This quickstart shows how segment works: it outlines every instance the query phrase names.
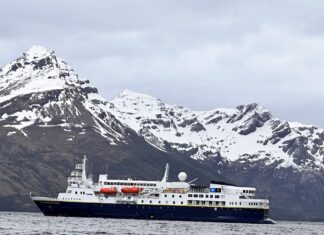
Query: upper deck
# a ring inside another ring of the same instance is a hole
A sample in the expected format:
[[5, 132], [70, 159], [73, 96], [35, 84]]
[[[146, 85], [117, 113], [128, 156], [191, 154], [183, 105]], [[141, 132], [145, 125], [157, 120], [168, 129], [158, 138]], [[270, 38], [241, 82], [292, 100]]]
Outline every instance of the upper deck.
[[126, 203], [142, 205], [174, 205], [208, 207], [218, 207], [260, 209], [269, 209], [269, 201], [265, 199], [255, 199], [256, 188], [250, 187], [239, 187], [228, 183], [212, 181], [208, 187], [200, 187], [186, 181], [186, 173], [179, 173], [179, 181], [171, 182], [168, 181], [168, 173], [169, 169], [167, 165], [163, 179], [159, 181], [136, 180], [130, 179], [110, 179], [106, 173], [99, 176], [98, 184], [94, 182], [86, 176], [86, 159], [84, 159], [83, 164], [77, 164], [75, 169], [68, 179], [68, 186], [66, 192], [58, 194], [58, 200], [107, 203]]

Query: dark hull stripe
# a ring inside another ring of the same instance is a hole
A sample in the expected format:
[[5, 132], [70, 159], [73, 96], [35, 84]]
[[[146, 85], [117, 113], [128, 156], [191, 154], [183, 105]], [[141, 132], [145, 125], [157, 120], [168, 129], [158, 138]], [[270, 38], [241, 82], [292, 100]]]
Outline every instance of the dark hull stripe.
[[268, 210], [264, 209], [248, 209], [226, 208], [196, 207], [184, 206], [170, 206], [146, 205], [124, 204], [114, 204], [92, 203], [62, 202], [44, 201], [35, 201], [35, 202], [45, 216], [62, 216], [85, 217], [121, 218], [122, 219], [145, 219], [168, 220], [191, 221], [220, 222], [254, 223], [270, 223], [267, 218], [268, 216]]

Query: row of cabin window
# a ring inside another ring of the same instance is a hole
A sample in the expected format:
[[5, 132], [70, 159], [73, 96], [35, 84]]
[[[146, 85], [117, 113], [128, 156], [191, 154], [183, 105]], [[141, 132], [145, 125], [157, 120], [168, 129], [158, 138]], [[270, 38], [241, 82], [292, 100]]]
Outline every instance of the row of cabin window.
[[[82, 192], [82, 191], [79, 193], [80, 194], [83, 195], [81, 194], [85, 195], [85, 192]], [[67, 193], [69, 193], [69, 194], [73, 192], [70, 190], [68, 190]], [[78, 191], [75, 191], [75, 194], [79, 194], [78, 193]], [[86, 195], [90, 195], [92, 194], [88, 194]]]
[[259, 204], [257, 203], [249, 203], [249, 205], [255, 205], [255, 206]]
[[144, 183], [130, 183], [126, 182], [128, 183], [124, 182], [104, 182], [104, 185], [117, 185], [132, 186], [149, 186], [156, 187], [156, 184]]
[[[173, 198], [176, 196], [173, 194], [170, 196]], [[178, 195], [179, 198], [182, 198], [182, 195]], [[164, 197], [167, 197], [169, 195], [165, 194]]]
[[63, 200], [82, 200], [79, 198], [63, 198]]
[[255, 192], [253, 191], [255, 190], [243, 190], [243, 193], [250, 193], [250, 194]]
[[[172, 204], [176, 204], [175, 200], [174, 202], [173, 200]], [[149, 202], [151, 205], [152, 201], [152, 200], [150, 200]], [[158, 201], [158, 204], [161, 204], [161, 201]], [[141, 200], [142, 203], [144, 203], [144, 200]], [[165, 204], [168, 204], [168, 201], [166, 201]], [[181, 201], [180, 204], [183, 204], [183, 201]]]
[[[188, 194], [188, 197], [192, 197], [196, 198], [200, 197], [198, 198], [203, 198], [204, 196], [203, 194]], [[205, 193], [205, 198], [219, 198], [219, 195], [212, 195], [206, 194]]]
[[198, 201], [194, 200], [195, 201], [191, 200], [188, 200], [188, 204], [193, 205], [208, 205], [212, 206], [213, 204], [213, 206], [218, 205], [225, 205], [225, 202], [221, 201], [200, 201], [196, 200]]
[[[230, 202], [230, 205], [238, 205], [237, 202]], [[241, 202], [239, 202], [239, 205], [241, 205]]]

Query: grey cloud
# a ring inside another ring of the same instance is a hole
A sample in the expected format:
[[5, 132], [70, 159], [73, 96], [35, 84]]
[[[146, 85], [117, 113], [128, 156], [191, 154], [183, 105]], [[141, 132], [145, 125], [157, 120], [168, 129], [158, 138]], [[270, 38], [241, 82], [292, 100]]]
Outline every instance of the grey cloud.
[[101, 0], [87, 1], [66, 0], [46, 1], [36, 0], [24, 1], [2, 1], [2, 11], [0, 23], [0, 66], [6, 64], [34, 44], [39, 44], [56, 51], [59, 56], [67, 60], [83, 78], [90, 79], [104, 97], [111, 98], [123, 89], [131, 89], [156, 96], [170, 103], [178, 103], [198, 110], [209, 109], [222, 106], [233, 107], [242, 103], [257, 102], [268, 108], [277, 116], [284, 119], [316, 124], [324, 127], [323, 91], [324, 57], [324, 14], [324, 3], [320, 1], [241, 1], [184, 0], [164, 1]]

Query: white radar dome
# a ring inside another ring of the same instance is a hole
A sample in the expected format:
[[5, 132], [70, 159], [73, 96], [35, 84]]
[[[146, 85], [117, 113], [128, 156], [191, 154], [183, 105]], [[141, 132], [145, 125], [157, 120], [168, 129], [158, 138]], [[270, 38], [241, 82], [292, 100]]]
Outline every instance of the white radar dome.
[[179, 181], [183, 182], [186, 181], [187, 177], [187, 174], [184, 172], [180, 172], [178, 175], [178, 177]]

